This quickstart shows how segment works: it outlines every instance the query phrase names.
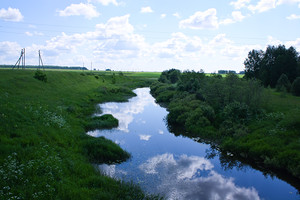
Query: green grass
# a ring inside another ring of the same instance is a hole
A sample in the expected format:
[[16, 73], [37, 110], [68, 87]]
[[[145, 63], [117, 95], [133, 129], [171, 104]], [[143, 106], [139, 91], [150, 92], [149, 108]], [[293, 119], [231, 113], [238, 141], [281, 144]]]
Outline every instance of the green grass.
[[[125, 101], [130, 97], [134, 95], [131, 90], [136, 87], [149, 85], [150, 79], [135, 77], [103, 75], [98, 73], [63, 71], [44, 71], [47, 77], [47, 82], [43, 82], [33, 78], [35, 71], [31, 70], [18, 70], [2, 69], [0, 73], [0, 193], [0, 199], [18, 198], [25, 199], [145, 199], [150, 198], [155, 199], [155, 197], [145, 195], [139, 188], [130, 184], [117, 181], [99, 174], [99, 173], [90, 162], [99, 163], [108, 163], [117, 162], [127, 159], [129, 154], [112, 142], [103, 138], [93, 138], [85, 134], [86, 125], [90, 123], [91, 117], [96, 109], [95, 104], [110, 101]], [[107, 119], [98, 119], [97, 122], [103, 120], [104, 125]]]

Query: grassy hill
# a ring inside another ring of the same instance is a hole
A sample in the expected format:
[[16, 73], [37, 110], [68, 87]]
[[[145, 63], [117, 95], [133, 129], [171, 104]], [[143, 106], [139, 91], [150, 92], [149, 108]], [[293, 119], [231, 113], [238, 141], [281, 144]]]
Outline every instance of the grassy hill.
[[90, 123], [96, 122], [96, 128], [101, 128], [101, 124], [109, 124], [107, 120], [113, 120], [109, 117], [95, 119], [91, 116], [96, 110], [95, 104], [110, 101], [125, 101], [134, 94], [131, 89], [141, 86], [147, 86], [151, 83], [151, 79], [117, 74], [106, 75], [94, 72], [42, 71], [46, 76], [46, 82], [34, 78], [35, 70], [18, 70], [2, 69], [0, 73], [0, 193], [0, 199], [148, 199], [155, 199], [155, 197], [146, 195], [136, 186], [111, 179], [100, 174], [91, 163], [109, 163], [127, 159], [130, 155], [112, 142], [103, 138], [92, 138], [84, 133], [95, 125]]

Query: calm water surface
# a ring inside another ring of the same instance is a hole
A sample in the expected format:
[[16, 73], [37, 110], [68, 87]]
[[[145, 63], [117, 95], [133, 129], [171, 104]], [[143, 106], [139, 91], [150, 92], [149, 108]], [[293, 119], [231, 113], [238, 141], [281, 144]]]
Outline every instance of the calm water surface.
[[119, 120], [119, 127], [115, 129], [88, 132], [88, 134], [96, 137], [103, 136], [114, 141], [119, 144], [122, 148], [131, 153], [131, 159], [121, 164], [115, 165], [99, 165], [100, 170], [109, 176], [127, 181], [132, 181], [138, 184], [145, 190], [151, 193], [159, 193], [163, 195], [168, 199], [189, 199], [193, 200], [200, 199], [202, 200], [209, 199], [215, 200], [220, 199], [245, 199], [254, 200], [258, 199], [269, 200], [277, 199], [281, 200], [296, 199], [300, 199], [296, 189], [291, 186], [287, 183], [276, 178], [265, 177], [261, 172], [246, 166], [242, 169], [236, 168], [225, 170], [221, 167], [218, 156], [212, 159], [207, 159], [206, 156], [210, 146], [206, 144], [196, 142], [191, 139], [179, 136], [177, 137], [168, 131], [164, 119], [168, 113], [165, 108], [161, 107], [155, 103], [155, 99], [151, 96], [149, 88], [141, 88], [133, 91], [138, 95], [123, 103], [107, 103], [99, 105], [104, 114], [111, 114]]

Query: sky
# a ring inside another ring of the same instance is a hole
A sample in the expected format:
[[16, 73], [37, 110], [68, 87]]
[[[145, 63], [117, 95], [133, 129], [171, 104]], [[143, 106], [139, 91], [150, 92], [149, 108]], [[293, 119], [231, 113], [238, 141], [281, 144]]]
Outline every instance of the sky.
[[238, 72], [244, 70], [243, 63], [252, 49], [265, 50], [268, 45], [285, 45], [288, 49], [291, 45], [300, 53], [300, 0], [212, 0], [208, 1], [194, 0], [79, 0], [54, 0], [48, 1], [26, 0], [0, 0], [0, 64], [14, 65], [20, 56], [21, 49], [26, 48], [26, 65], [39, 65], [38, 51], [40, 50], [44, 65], [77, 66], [100, 70], [109, 69], [120, 71], [161, 71], [173, 68], [184, 70], [203, 70], [208, 73], [215, 72], [219, 70], [234, 70]]

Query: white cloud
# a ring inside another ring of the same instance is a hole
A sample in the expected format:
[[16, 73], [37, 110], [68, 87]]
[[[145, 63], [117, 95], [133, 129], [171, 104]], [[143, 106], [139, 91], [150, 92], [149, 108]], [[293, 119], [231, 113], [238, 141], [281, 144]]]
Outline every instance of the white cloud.
[[220, 24], [225, 24], [223, 25], [231, 24], [236, 22], [240, 22], [245, 18], [240, 11], [233, 11], [232, 14], [232, 19], [230, 18], [220, 21]]
[[146, 7], [142, 7], [140, 11], [142, 13], [150, 13], [154, 12], [150, 6]]
[[300, 0], [278, 0], [277, 3], [277, 5], [286, 4], [292, 4], [299, 3], [299, 7], [300, 5]]
[[0, 59], [3, 64], [3, 62], [11, 64], [15, 64], [20, 55], [21, 46], [18, 43], [14, 42], [6, 41], [2, 41], [4, 42], [0, 42]]
[[0, 11], [0, 19], [4, 20], [5, 21], [11, 21], [18, 22], [23, 20], [23, 17], [20, 11], [19, 10], [19, 9], [9, 7], [7, 10], [3, 8]]
[[261, 0], [256, 4], [258, 5], [252, 5], [248, 6], [248, 9], [254, 13], [257, 11], [258, 12], [263, 12], [267, 11], [271, 9], [274, 9], [276, 6], [276, 0]]
[[161, 14], [160, 17], [162, 19], [166, 18], [166, 14]]
[[239, 0], [231, 2], [230, 1], [230, 5], [234, 6], [235, 9], [240, 9], [247, 6], [247, 4], [249, 4], [251, 0]]
[[240, 11], [234, 11], [233, 13], [232, 11], [232, 16], [235, 21], [241, 22], [245, 17], [245, 15], [244, 17]]
[[24, 33], [28, 36], [34, 36], [34, 35], [38, 36], [42, 36], [45, 35], [41, 32], [36, 32], [38, 31], [30, 32], [28, 31]]
[[300, 38], [298, 38], [293, 41], [288, 41], [284, 44], [288, 47], [293, 46], [295, 49], [296, 47], [296, 49], [299, 53], [300, 49]]
[[297, 15], [293, 14], [289, 16], [286, 18], [289, 20], [295, 20], [300, 19], [300, 15]]
[[149, 141], [151, 137], [151, 135], [139, 135], [140, 139], [140, 140]]
[[119, 4], [116, 0], [88, 0], [89, 4], [91, 2], [98, 2], [105, 6], [109, 5], [110, 3], [116, 6], [120, 5]]
[[279, 40], [271, 36], [266, 37], [268, 38], [268, 40], [267, 44], [270, 45], [279, 46], [277, 45], [283, 44], [282, 41]]
[[91, 4], [87, 4], [81, 3], [79, 4], [72, 4], [64, 9], [65, 10], [60, 10], [58, 11], [60, 16], [84, 16], [88, 19], [95, 18], [93, 17], [97, 17], [101, 14], [97, 12], [96, 7]]
[[175, 13], [172, 14], [172, 15], [177, 18], [180, 19], [181, 17], [179, 13], [177, 12]]
[[203, 12], [198, 11], [187, 19], [180, 21], [179, 26], [181, 28], [200, 29], [214, 29], [218, 28], [218, 23], [217, 12], [215, 8], [211, 8]]

